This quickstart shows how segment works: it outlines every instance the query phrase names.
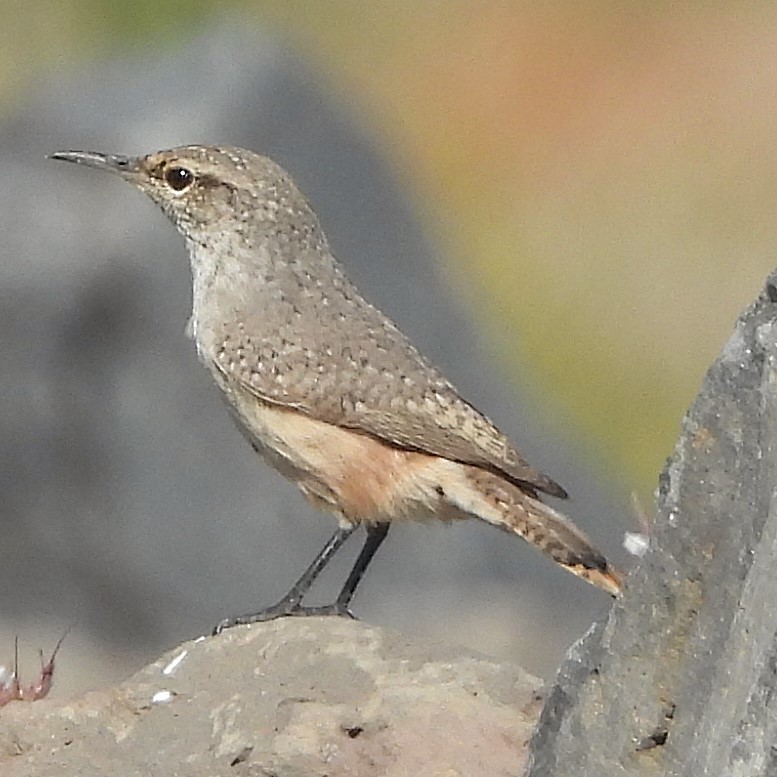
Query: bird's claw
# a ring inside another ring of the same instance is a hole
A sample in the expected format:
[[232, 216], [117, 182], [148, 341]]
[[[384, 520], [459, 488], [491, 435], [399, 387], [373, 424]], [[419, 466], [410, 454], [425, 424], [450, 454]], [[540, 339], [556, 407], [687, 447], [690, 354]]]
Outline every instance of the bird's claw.
[[303, 606], [294, 601], [282, 600], [276, 604], [262, 610], [257, 613], [225, 618], [216, 625], [211, 633], [215, 636], [234, 626], [262, 622], [267, 622], [283, 617], [301, 617], [336, 616], [356, 620], [357, 618], [347, 605], [337, 602], [329, 605], [319, 606]]

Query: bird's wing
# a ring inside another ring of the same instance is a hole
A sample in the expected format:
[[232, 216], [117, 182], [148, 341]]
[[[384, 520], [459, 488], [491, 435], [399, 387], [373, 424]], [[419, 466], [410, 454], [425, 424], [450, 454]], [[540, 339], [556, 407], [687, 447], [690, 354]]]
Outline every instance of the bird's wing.
[[[228, 384], [236, 382], [245, 391], [264, 401], [298, 410], [319, 420], [373, 436], [392, 445], [475, 465], [498, 473], [514, 483], [563, 498], [567, 496], [564, 489], [547, 476], [532, 468], [493, 423], [460, 396], [456, 388], [434, 367], [428, 363], [393, 324], [372, 307], [368, 312], [375, 315], [356, 333], [350, 321], [347, 336], [332, 336], [333, 321], [321, 326], [322, 338], [306, 337], [303, 345], [294, 337], [285, 335], [282, 327], [269, 339], [247, 336], [250, 326], [234, 332], [216, 351], [213, 365]], [[373, 326], [377, 314], [379, 326]]]
[[499, 473], [518, 485], [529, 486], [557, 497], [566, 498], [567, 494], [562, 487], [546, 475], [535, 470], [524, 460], [505, 435], [500, 432], [491, 421], [460, 396], [452, 385], [429, 387], [419, 400], [400, 397], [395, 403], [389, 402], [386, 408], [378, 406], [364, 407], [360, 412], [346, 413], [335, 423], [366, 432], [400, 447], [411, 449], [478, 466]]

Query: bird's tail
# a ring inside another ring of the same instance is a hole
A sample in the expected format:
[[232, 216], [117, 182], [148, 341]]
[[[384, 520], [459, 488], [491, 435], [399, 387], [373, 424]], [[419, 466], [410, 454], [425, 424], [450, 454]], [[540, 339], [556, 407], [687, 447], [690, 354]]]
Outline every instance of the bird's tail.
[[527, 493], [515, 485], [493, 473], [471, 466], [463, 465], [471, 491], [460, 502], [453, 493], [448, 495], [458, 502], [458, 507], [505, 530], [518, 534], [570, 572], [614, 596], [619, 596], [622, 588], [622, 575], [591, 542], [584, 533], [565, 516], [544, 503], [535, 495]]

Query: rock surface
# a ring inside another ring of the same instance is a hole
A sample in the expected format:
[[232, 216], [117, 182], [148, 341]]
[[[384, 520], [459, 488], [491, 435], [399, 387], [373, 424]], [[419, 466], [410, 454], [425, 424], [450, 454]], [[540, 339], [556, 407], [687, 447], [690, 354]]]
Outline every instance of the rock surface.
[[777, 774], [777, 534], [777, 274], [767, 282], [764, 292], [741, 316], [727, 345], [707, 374], [701, 392], [684, 420], [682, 435], [660, 481], [658, 508], [650, 549], [639, 569], [629, 578], [626, 594], [613, 610], [607, 625], [591, 631], [570, 653], [549, 696], [533, 747], [532, 777], [590, 777], [628, 775], [757, 777]]
[[529, 739], [541, 707], [540, 682], [522, 670], [458, 648], [411, 642], [396, 634], [360, 623], [331, 618], [327, 619], [288, 619], [231, 630], [219, 636], [185, 643], [110, 691], [92, 692], [72, 703], [12, 703], [0, 710], [0, 773], [5, 777], [112, 777], [256, 775], [279, 777], [365, 777], [372, 776], [505, 777], [525, 774]]

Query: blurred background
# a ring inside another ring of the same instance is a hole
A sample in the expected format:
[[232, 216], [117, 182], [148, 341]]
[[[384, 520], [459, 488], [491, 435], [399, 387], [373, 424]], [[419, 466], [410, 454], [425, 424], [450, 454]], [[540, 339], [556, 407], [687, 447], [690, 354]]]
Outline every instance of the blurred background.
[[[14, 635], [19, 635], [24, 679], [34, 679], [38, 647], [46, 651], [74, 623], [58, 659], [56, 695], [69, 695], [119, 679], [182, 640], [208, 631], [219, 618], [274, 602], [332, 532], [333, 520], [312, 511], [297, 492], [258, 461], [232, 424], [183, 332], [191, 299], [184, 243], [153, 205], [117, 179], [45, 160], [46, 152], [71, 148], [137, 154], [185, 143], [231, 143], [269, 154], [285, 165], [314, 202], [336, 252], [367, 297], [384, 309], [478, 406], [507, 432], [530, 461], [560, 481], [573, 497], [564, 508], [616, 562], [629, 564], [620, 548], [623, 532], [640, 528], [629, 498], [635, 492], [649, 513], [656, 480], [706, 368], [776, 261], [777, 153], [777, 5], [764, 2], [727, 3], [693, 9], [656, 3], [348, 2], [157, 0], [0, 1], [0, 486], [0, 664], [12, 660]], [[604, 596], [497, 531], [476, 525], [397, 528], [381, 551], [354, 605], [362, 618], [409, 634], [459, 643], [518, 662], [548, 677], [569, 645], [610, 605]], [[331, 597], [356, 552], [354, 546], [323, 579], [319, 598]]]

